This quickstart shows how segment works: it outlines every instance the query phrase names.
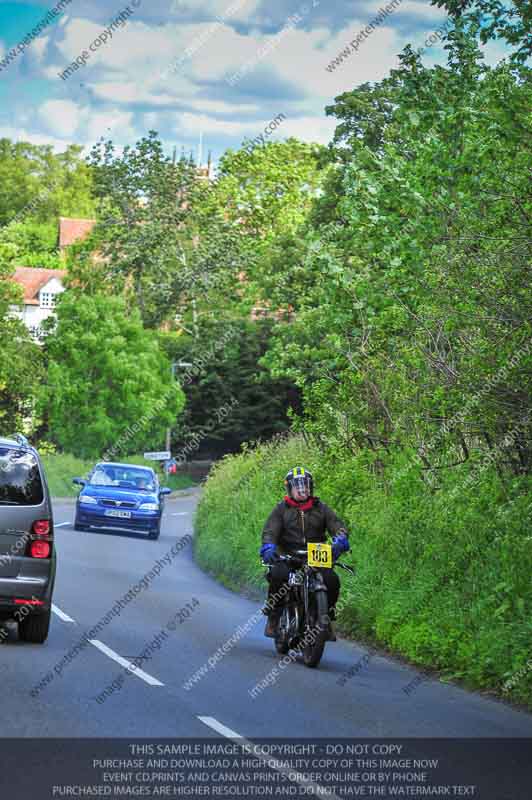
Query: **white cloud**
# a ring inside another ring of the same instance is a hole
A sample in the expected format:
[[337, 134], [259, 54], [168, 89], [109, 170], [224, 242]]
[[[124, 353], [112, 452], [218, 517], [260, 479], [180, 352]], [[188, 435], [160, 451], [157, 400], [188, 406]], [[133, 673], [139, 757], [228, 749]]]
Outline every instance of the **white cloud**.
[[133, 125], [133, 112], [116, 109], [109, 109], [109, 110], [97, 112], [91, 112], [87, 122], [85, 133], [85, 141], [88, 143], [93, 143], [103, 136], [105, 138], [118, 134], [120, 139], [124, 141], [132, 141], [137, 137], [137, 133]]
[[[314, 22], [311, 16], [278, 38], [278, 33], [264, 34], [259, 27], [262, 0], [166, 0], [161, 25], [150, 22], [138, 12], [95, 53], [89, 51], [89, 45], [107, 26], [79, 16], [65, 15], [30, 47], [18, 61], [26, 67], [25, 75], [49, 78], [50, 95], [39, 109], [22, 102], [13, 106], [17, 118], [13, 125], [5, 112], [12, 138], [63, 147], [70, 141], [88, 144], [102, 136], [110, 136], [120, 144], [135, 141], [152, 128], [161, 132], [162, 139], [171, 143], [196, 141], [200, 130], [206, 134], [206, 146], [216, 145], [217, 139], [256, 137], [271, 118], [282, 112], [287, 116], [271, 139], [293, 136], [309, 141], [329, 142], [336, 120], [324, 117], [324, 106], [330, 104], [335, 96], [367, 81], [379, 81], [397, 66], [397, 55], [408, 41], [420, 47], [426, 37], [427, 26], [434, 31], [446, 15], [426, 0], [406, 0], [331, 73], [326, 68], [386, 4], [387, 0], [375, 0], [339, 31], [331, 32], [324, 22], [320, 28], [304, 29], [305, 22]], [[224, 80], [248, 63], [255, 62], [262, 46], [274, 45], [233, 89]], [[77, 69], [66, 82], [57, 78], [85, 49], [91, 54], [86, 66]], [[252, 24], [252, 30], [240, 34], [230, 23], [245, 20]], [[427, 51], [428, 62], [444, 60], [440, 46]], [[504, 46], [490, 45], [488, 51], [491, 62], [504, 53]], [[211, 21], [201, 23], [187, 21], [203, 15]], [[400, 18], [413, 28], [410, 32], [398, 23]], [[5, 79], [19, 75], [15, 65]], [[226, 17], [226, 25], [216, 21], [216, 16]], [[6, 49], [0, 40], [0, 57]], [[167, 69], [167, 79], [160, 76]], [[171, 69], [180, 60], [178, 69]]]
[[360, 23], [356, 22], [338, 32], [334, 37], [326, 36], [326, 32], [320, 29], [307, 33], [299, 29], [291, 33], [289, 47], [280, 46], [273, 56], [276, 70], [286, 81], [294, 76], [294, 63], [298, 64], [297, 74], [302, 81], [309, 95], [323, 97], [328, 102], [340, 92], [349, 90], [364, 82], [381, 80], [393, 67], [397, 66], [397, 53], [403, 47], [396, 30], [386, 25], [376, 28], [368, 39], [361, 44], [357, 52], [353, 52], [335, 71], [327, 72], [326, 67], [356, 36], [361, 28]]
[[24, 127], [19, 125], [15, 128], [10, 126], [0, 126], [0, 138], [7, 138], [15, 142], [20, 141], [28, 142], [36, 146], [45, 145], [51, 146], [57, 152], [61, 152], [65, 150], [68, 145], [72, 143], [71, 139], [66, 140], [46, 134], [35, 132], [35, 126]]
[[397, 9], [393, 14], [409, 14], [421, 20], [434, 22], [436, 25], [441, 18], [442, 21], [447, 16], [441, 8], [431, 5], [425, 0], [405, 0]]
[[37, 115], [44, 129], [50, 134], [67, 142], [74, 140], [83, 145], [87, 146], [91, 145], [101, 137], [107, 138], [118, 133], [120, 139], [126, 141], [136, 139], [136, 132], [133, 124], [133, 112], [116, 108], [100, 111], [92, 111], [88, 105], [82, 106], [70, 100], [50, 100], [43, 103], [38, 110]]
[[[240, 121], [216, 120], [206, 115], [196, 114], [185, 112], [179, 118], [175, 128], [176, 133], [185, 137], [196, 137], [200, 131], [211, 138], [217, 136], [233, 136], [242, 140], [246, 137], [253, 138], [261, 134], [268, 123], [270, 119], [247, 121]], [[272, 140], [281, 140], [291, 137], [296, 137], [304, 141], [327, 144], [332, 137], [336, 124], [335, 120], [312, 115], [295, 118], [290, 118], [287, 114], [287, 119], [280, 122], [277, 129], [267, 139]]]
[[224, 114], [247, 113], [255, 113], [260, 111], [262, 107], [257, 104], [235, 103], [230, 103], [218, 100], [202, 99], [198, 100], [187, 100], [187, 105], [194, 109], [201, 111]]
[[317, 115], [307, 116], [291, 119], [287, 114], [288, 118], [281, 123], [275, 133], [269, 138], [282, 138], [295, 137], [303, 141], [312, 142], [317, 142], [323, 144], [328, 144], [331, 140], [337, 125], [337, 120], [327, 117], [321, 117]]
[[188, 12], [197, 14], [201, 13], [213, 18], [218, 17], [227, 22], [235, 21], [247, 21], [256, 13], [261, 4], [261, 0], [173, 0], [170, 9], [170, 15], [183, 15]]
[[77, 104], [70, 100], [50, 100], [43, 103], [40, 107], [38, 113], [44, 128], [50, 133], [63, 138], [72, 138], [75, 134], [82, 117], [86, 116], [87, 110], [83, 112]]
[[179, 115], [175, 128], [176, 132], [182, 135], [189, 136], [197, 136], [201, 130], [206, 134], [217, 134], [225, 136], [244, 136], [249, 133], [257, 133], [257, 129], [260, 125], [255, 121], [249, 121], [245, 122], [239, 121], [219, 120], [204, 114], [196, 114], [189, 112], [185, 112]]
[[[173, 95], [157, 92], [154, 86], [150, 89], [146, 86], [139, 85], [133, 82], [119, 81], [103, 81], [86, 84], [94, 94], [95, 97], [103, 100], [110, 101], [118, 105], [128, 106], [132, 103], [142, 104], [147, 103], [157, 106], [166, 106], [176, 101]], [[194, 88], [190, 87], [188, 93]]]

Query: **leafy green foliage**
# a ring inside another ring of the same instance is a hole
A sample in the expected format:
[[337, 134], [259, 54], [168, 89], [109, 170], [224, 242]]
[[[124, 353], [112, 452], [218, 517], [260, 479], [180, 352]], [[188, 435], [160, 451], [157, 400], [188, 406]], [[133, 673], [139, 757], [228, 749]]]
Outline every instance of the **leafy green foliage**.
[[91, 281], [90, 268], [85, 257], [88, 249], [97, 246], [102, 272], [114, 291], [127, 291], [138, 308], [145, 324], [150, 327], [156, 327], [175, 315], [175, 306], [181, 291], [180, 273], [187, 264], [187, 259], [193, 247], [196, 234], [193, 215], [189, 209], [195, 205], [196, 195], [202, 191], [194, 165], [182, 159], [176, 163], [163, 154], [162, 145], [155, 132], [151, 131], [148, 136], [140, 140], [134, 148], [127, 147], [118, 155], [112, 142], [102, 142], [94, 147], [91, 155], [95, 192], [98, 201], [99, 222], [88, 246], [79, 250], [81, 254], [86, 253], [81, 272], [72, 271], [76, 278]]
[[12, 142], [4, 137], [0, 142], [0, 183], [2, 190], [0, 201], [0, 226], [15, 221], [21, 222], [27, 220], [43, 223], [57, 223], [58, 216], [89, 217], [93, 215], [94, 208], [91, 192], [91, 181], [90, 170], [81, 158], [82, 147], [71, 145], [63, 153], [55, 154], [52, 147], [47, 145], [33, 145], [26, 142]]
[[[209, 435], [204, 437], [194, 457], [199, 458], [204, 454], [211, 456], [236, 451], [244, 441], [264, 440], [289, 429], [290, 421], [288, 414], [290, 407], [299, 408], [299, 397], [292, 384], [285, 379], [272, 379], [267, 370], [257, 364], [268, 346], [271, 322], [267, 320], [253, 322], [237, 318], [229, 322], [204, 320], [198, 327], [198, 335], [166, 336], [162, 342], [169, 356], [176, 364], [176, 379], [180, 381], [186, 397], [185, 411], [178, 427], [174, 432], [172, 444], [174, 451], [178, 451], [194, 433], [208, 425], [214, 419], [216, 423]], [[233, 397], [238, 401], [226, 417], [216, 420], [216, 410], [225, 404], [230, 404]]]
[[[531, 302], [528, 271], [528, 247], [532, 201], [528, 176], [531, 92], [528, 71], [511, 69], [506, 64], [490, 69], [483, 64], [472, 33], [459, 28], [449, 34], [449, 66], [426, 69], [410, 48], [401, 56], [401, 67], [379, 86], [354, 89], [352, 100], [344, 95], [332, 109], [341, 116], [338, 163], [311, 220], [290, 249], [272, 250], [272, 275], [283, 270], [286, 284], [296, 289], [287, 296], [295, 311], [295, 323], [277, 326], [274, 344], [264, 361], [277, 376], [290, 376], [305, 392], [305, 425], [340, 453], [376, 448], [384, 458], [389, 448], [411, 446], [425, 453], [425, 466], [436, 469], [468, 458], [472, 450], [499, 449], [500, 460], [517, 473], [531, 469], [530, 424]], [[333, 195], [341, 174], [342, 193]], [[509, 433], [515, 446], [502, 445]], [[368, 138], [364, 130], [379, 131]]]
[[31, 340], [26, 327], [21, 320], [13, 315], [12, 308], [20, 307], [22, 299], [22, 290], [12, 280], [17, 253], [16, 245], [0, 240], [0, 422], [0, 429], [5, 436], [16, 431], [25, 430], [25, 423], [33, 410], [39, 382], [42, 378], [42, 357], [38, 346]]
[[512, 53], [512, 60], [518, 63], [525, 63], [532, 53], [532, 8], [529, 0], [512, 0], [503, 3], [499, 0], [431, 0], [432, 4], [445, 9], [454, 17], [470, 19], [478, 23], [481, 42], [485, 43], [492, 39], [503, 39], [506, 43], [515, 48]]
[[62, 449], [81, 457], [103, 457], [105, 451], [113, 447], [113, 458], [162, 445], [166, 426], [174, 423], [184, 404], [183, 393], [171, 377], [170, 363], [160, 349], [155, 334], [144, 329], [137, 311], [128, 313], [124, 299], [98, 296], [80, 298], [73, 292], [65, 292], [58, 303], [57, 319], [45, 342], [45, 351], [48, 362], [47, 381], [40, 395], [40, 410], [49, 428], [48, 438]]
[[13, 244], [16, 249], [16, 257], [14, 261], [16, 266], [29, 266], [55, 269], [64, 268], [64, 264], [58, 252], [58, 227], [57, 223], [46, 224], [27, 221], [23, 222], [11, 223], [0, 230], [0, 241]]

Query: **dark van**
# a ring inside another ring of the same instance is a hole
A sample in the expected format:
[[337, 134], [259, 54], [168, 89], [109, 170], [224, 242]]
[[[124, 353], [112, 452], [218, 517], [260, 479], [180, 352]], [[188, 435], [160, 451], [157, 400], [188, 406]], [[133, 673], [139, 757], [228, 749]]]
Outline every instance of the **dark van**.
[[22, 435], [17, 434], [11, 438], [0, 438], [0, 623], [10, 620], [18, 623], [19, 639], [34, 643], [44, 643], [47, 637], [50, 623], [52, 600], [56, 568], [56, 554], [54, 544], [52, 507], [43, 467], [37, 452]]

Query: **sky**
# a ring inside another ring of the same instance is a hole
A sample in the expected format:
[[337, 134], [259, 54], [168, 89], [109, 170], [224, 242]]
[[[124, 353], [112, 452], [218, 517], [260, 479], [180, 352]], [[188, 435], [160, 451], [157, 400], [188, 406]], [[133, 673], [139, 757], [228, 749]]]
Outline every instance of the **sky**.
[[[336, 122], [323, 111], [339, 94], [365, 82], [381, 80], [398, 62], [398, 55], [407, 43], [423, 48], [428, 36], [444, 24], [447, 16], [427, 0], [396, 0], [398, 5], [334, 71], [325, 69], [387, 4], [376, 0], [129, 0], [129, 5], [123, 0], [60, 0], [44, 4], [30, 0], [0, 0], [0, 137], [52, 145], [58, 153], [74, 142], [88, 149], [102, 137], [111, 138], [119, 146], [132, 145], [151, 129], [158, 131], [167, 151], [183, 149], [205, 159], [210, 150], [215, 162], [226, 148], [238, 148], [244, 139], [259, 137], [274, 118], [283, 115], [282, 120], [268, 138], [281, 140], [289, 136], [325, 144], [330, 141]], [[45, 28], [17, 54], [16, 48], [53, 8], [58, 11]], [[445, 53], [438, 41], [425, 51], [425, 64], [444, 63]], [[505, 55], [499, 44], [488, 45], [488, 61], [492, 63]], [[67, 76], [64, 71], [78, 59], [77, 67]], [[16, 55], [8, 63], [4, 60], [14, 48]]]

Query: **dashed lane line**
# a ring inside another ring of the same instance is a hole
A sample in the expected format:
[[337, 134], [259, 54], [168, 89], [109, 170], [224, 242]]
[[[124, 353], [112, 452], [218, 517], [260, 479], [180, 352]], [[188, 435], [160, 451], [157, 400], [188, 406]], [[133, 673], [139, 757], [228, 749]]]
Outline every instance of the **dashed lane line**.
[[[213, 717], [207, 716], [197, 716], [199, 720], [221, 735], [233, 741], [237, 744], [251, 748], [248, 752], [252, 753], [254, 757], [262, 759], [269, 767], [286, 776], [292, 781], [303, 787], [312, 787], [312, 795], [319, 797], [327, 797], [327, 800], [339, 800], [338, 796], [333, 793], [324, 787], [318, 785], [311, 781], [306, 779], [304, 773], [297, 772], [292, 768], [286, 767], [266, 751], [262, 752], [260, 746], [255, 744], [249, 740], [221, 723]], [[295, 778], [296, 773], [298, 777]]]
[[[91, 644], [110, 658], [114, 660], [130, 672], [143, 680], [150, 685], [155, 686], [164, 686], [164, 684], [144, 671], [127, 659], [123, 658], [105, 644], [98, 640], [89, 640]], [[74, 619], [60, 609], [54, 604], [52, 604], [52, 610], [63, 622], [75, 623]]]
[[68, 615], [56, 606], [57, 605], [52, 604], [52, 611], [62, 620], [66, 622], [75, 623], [75, 620], [73, 619]]
[[122, 657], [102, 642], [98, 640], [90, 639], [90, 643], [96, 647], [107, 656], [115, 661], [134, 675], [143, 680], [150, 685], [155, 686], [164, 686], [164, 684], [157, 679], [145, 672], [133, 663]]

